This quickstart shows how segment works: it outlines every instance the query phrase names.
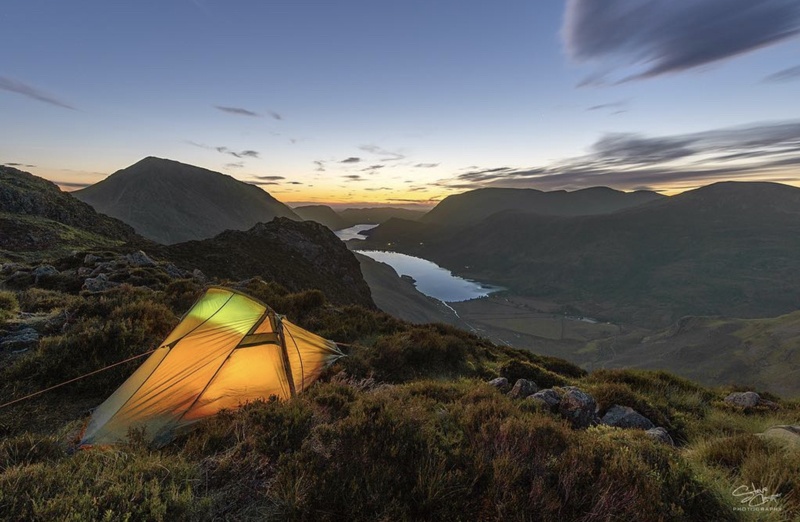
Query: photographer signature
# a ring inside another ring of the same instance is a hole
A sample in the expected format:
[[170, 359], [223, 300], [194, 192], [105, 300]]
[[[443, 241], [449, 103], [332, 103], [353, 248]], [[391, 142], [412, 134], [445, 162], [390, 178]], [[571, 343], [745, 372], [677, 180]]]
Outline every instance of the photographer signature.
[[762, 506], [769, 502], [775, 502], [782, 495], [779, 493], [769, 496], [767, 488], [756, 488], [752, 483], [750, 487], [743, 485], [736, 488], [732, 491], [732, 495], [735, 497], [741, 498], [740, 503], [742, 504], [746, 504], [751, 507], [757, 507]]

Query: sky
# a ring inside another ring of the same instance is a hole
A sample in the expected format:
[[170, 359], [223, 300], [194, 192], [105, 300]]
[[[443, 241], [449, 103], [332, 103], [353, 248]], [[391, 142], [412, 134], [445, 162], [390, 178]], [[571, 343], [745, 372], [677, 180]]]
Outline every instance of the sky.
[[554, 190], [606, 186], [622, 190], [650, 189], [670, 194], [723, 180], [767, 180], [800, 185], [800, 0], [507, 0], [305, 1], [140, 0], [126, 3], [95, 0], [4, 0], [0, 22], [0, 162], [45, 177], [69, 191], [91, 184], [148, 156], [168, 158], [218, 171], [258, 185], [284, 202], [343, 205], [430, 205], [450, 194], [483, 187], [512, 187]]

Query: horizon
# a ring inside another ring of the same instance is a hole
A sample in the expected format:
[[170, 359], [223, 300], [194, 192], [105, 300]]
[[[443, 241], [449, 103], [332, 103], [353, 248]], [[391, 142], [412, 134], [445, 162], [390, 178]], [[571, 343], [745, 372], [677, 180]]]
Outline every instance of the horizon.
[[185, 0], [165, 5], [151, 0], [125, 7], [92, 0], [79, 7], [15, 2], [2, 13], [7, 27], [0, 40], [15, 51], [0, 70], [0, 107], [5, 119], [0, 136], [0, 162], [43, 177], [70, 191], [95, 183], [147, 156], [159, 156], [217, 171], [259, 186], [290, 207], [324, 204], [338, 209], [377, 206], [429, 208], [448, 195], [488, 187], [570, 190], [601, 186], [627, 191], [643, 189], [671, 195], [719, 181], [771, 181], [800, 187], [800, 108], [795, 99], [800, 77], [800, 4], [785, 0], [677, 3], [658, 0], [641, 9], [641, 0], [617, 0], [599, 7], [588, 0], [536, 4], [514, 0], [501, 8], [476, 2], [381, 5], [355, 0], [327, 6], [298, 1], [287, 5], [246, 2], [234, 8], [208, 0]]

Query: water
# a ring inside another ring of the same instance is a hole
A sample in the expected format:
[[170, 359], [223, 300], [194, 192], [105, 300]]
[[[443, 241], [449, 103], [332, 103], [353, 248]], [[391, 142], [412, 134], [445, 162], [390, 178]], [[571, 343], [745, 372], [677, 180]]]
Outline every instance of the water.
[[352, 239], [360, 240], [364, 240], [365, 236], [359, 234], [360, 232], [372, 229], [378, 226], [377, 224], [360, 224], [349, 228], [339, 230], [335, 232], [336, 236], [343, 241], [354, 240]]
[[376, 251], [356, 251], [359, 253], [392, 266], [399, 275], [406, 275], [412, 277], [418, 290], [424, 294], [445, 302], [458, 302], [486, 296], [501, 289], [501, 288], [472, 281], [454, 275], [449, 271], [428, 260], [396, 252]]

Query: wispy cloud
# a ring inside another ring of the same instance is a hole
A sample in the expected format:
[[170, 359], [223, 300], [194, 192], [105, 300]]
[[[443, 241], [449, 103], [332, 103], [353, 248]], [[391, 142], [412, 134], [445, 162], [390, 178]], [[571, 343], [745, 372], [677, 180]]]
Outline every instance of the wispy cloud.
[[778, 83], [791, 81], [796, 80], [800, 80], [800, 65], [788, 68], [769, 75], [764, 78], [763, 81], [769, 83]]
[[241, 162], [233, 162], [231, 163], [227, 163], [223, 166], [226, 168], [233, 169], [243, 168], [245, 163]]
[[5, 163], [2, 165], [12, 167], [30, 168], [34, 168], [37, 166], [36, 165], [20, 163], [11, 162], [9, 163]]
[[345, 159], [340, 161], [340, 163], [348, 164], [352, 164], [361, 162], [361, 158], [357, 157], [349, 157]]
[[395, 161], [405, 159], [406, 155], [400, 152], [388, 150], [376, 145], [370, 144], [358, 146], [358, 149], [375, 155], [381, 157], [381, 161]]
[[592, 62], [601, 68], [581, 83], [590, 84], [602, 83], [609, 72], [623, 70], [625, 75], [621, 81], [649, 78], [696, 68], [730, 58], [787, 40], [800, 32], [800, 3], [796, 0], [699, 0], [684, 1], [661, 0], [567, 0], [562, 31], [562, 37], [569, 56], [579, 62]]
[[209, 150], [214, 150], [220, 153], [230, 155], [239, 159], [248, 158], [259, 158], [260, 154], [258, 151], [252, 150], [235, 151], [225, 146], [210, 146], [192, 141], [185, 142], [193, 146]]
[[370, 191], [380, 191], [393, 190], [389, 187], [369, 187], [371, 188], [366, 188], [363, 190]]
[[439, 163], [418, 163], [414, 165], [414, 168], [433, 168], [437, 167], [441, 164]]
[[215, 108], [221, 111], [231, 114], [244, 116], [255, 117], [260, 117], [261, 115], [257, 113], [244, 108], [223, 106], [215, 106]]
[[341, 176], [344, 178], [353, 181], [366, 181], [362, 177], [361, 175], [355, 174], [350, 174], [352, 175], [347, 175]]
[[385, 167], [385, 165], [377, 164], [373, 165], [371, 165], [361, 169], [362, 172], [373, 172], [377, 170], [381, 169]]
[[325, 162], [321, 160], [316, 160], [312, 162], [316, 165], [316, 167], [315, 171], [320, 172], [325, 172], [326, 170], [325, 166]]
[[268, 110], [267, 113], [270, 117], [276, 120], [278, 120], [280, 121], [284, 119], [282, 115], [274, 111], [270, 110]]
[[73, 106], [62, 101], [27, 84], [11, 78], [0, 76], [0, 90], [16, 93], [41, 102], [72, 110], [77, 110]]
[[284, 176], [276, 175], [265, 175], [263, 176], [252, 176], [253, 178], [264, 181], [275, 181], [284, 180], [285, 178]]
[[[786, 170], [800, 168], [800, 120], [719, 129], [680, 135], [653, 137], [636, 134], [609, 134], [597, 140], [586, 155], [566, 159], [549, 165], [524, 168], [498, 167], [461, 172], [448, 179], [440, 181], [437, 185], [452, 188], [477, 188], [483, 186], [528, 187], [550, 190], [557, 189], [574, 189], [600, 185], [632, 190], [641, 186], [658, 187], [678, 183], [699, 185], [721, 180], [736, 179], [787, 179]], [[800, 181], [800, 176], [793, 181]]]

